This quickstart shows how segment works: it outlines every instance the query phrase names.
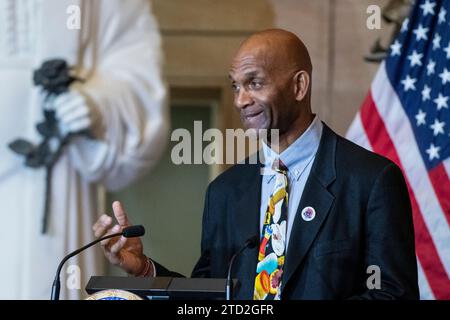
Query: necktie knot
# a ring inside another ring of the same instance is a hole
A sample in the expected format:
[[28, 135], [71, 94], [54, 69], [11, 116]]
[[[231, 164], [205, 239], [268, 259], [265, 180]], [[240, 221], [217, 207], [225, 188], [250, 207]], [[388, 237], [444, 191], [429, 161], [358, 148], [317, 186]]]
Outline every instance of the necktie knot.
[[277, 158], [278, 159], [275, 159], [272, 165], [272, 169], [277, 172], [286, 175], [288, 170], [287, 166], [283, 163], [281, 159]]

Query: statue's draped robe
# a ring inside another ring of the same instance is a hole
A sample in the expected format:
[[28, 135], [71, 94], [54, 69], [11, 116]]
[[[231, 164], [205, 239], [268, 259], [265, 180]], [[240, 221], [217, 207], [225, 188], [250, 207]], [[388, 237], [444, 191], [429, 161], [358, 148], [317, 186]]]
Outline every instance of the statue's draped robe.
[[[161, 58], [159, 33], [148, 0], [0, 0], [0, 214], [1, 228], [0, 299], [46, 299], [50, 297], [51, 286], [59, 260], [71, 251], [94, 239], [92, 225], [104, 210], [102, 198], [105, 189], [116, 190], [130, 184], [155, 164], [162, 152], [167, 136], [166, 91], [160, 75]], [[45, 187], [45, 170], [24, 167], [24, 158], [9, 150], [8, 143], [20, 137], [38, 144], [42, 138], [37, 132], [35, 126], [43, 117], [41, 105], [43, 97], [32, 84], [32, 73], [45, 59], [62, 58], [77, 68], [77, 74], [86, 80], [81, 89], [97, 106], [102, 116], [102, 138], [95, 140], [79, 137], [66, 149], [53, 171], [49, 226], [47, 234], [41, 234]], [[87, 279], [92, 275], [102, 275], [104, 262], [99, 248], [89, 250], [69, 261], [63, 270], [61, 291], [62, 297], [74, 299], [82, 297]], [[67, 26], [67, 21], [71, 22], [72, 4], [81, 8], [81, 29], [70, 30]], [[77, 271], [81, 272], [81, 290], [67, 290], [77, 285]]]

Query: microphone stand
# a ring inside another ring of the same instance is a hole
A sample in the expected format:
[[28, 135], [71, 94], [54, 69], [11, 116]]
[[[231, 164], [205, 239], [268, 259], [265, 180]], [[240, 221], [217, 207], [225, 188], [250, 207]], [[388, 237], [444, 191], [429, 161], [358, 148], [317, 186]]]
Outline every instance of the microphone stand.
[[111, 238], [119, 236], [123, 236], [127, 238], [139, 237], [145, 235], [145, 230], [143, 226], [139, 225], [130, 226], [123, 229], [122, 232], [117, 233], [105, 236], [94, 241], [80, 248], [66, 256], [60, 263], [57, 269], [56, 275], [52, 285], [51, 300], [59, 300], [60, 290], [60, 274], [62, 267], [67, 260], [78, 254], [84, 250], [96, 244], [101, 241]]
[[257, 244], [258, 240], [259, 240], [258, 235], [256, 235], [249, 238], [241, 249], [233, 255], [230, 261], [227, 274], [226, 285], [226, 300], [230, 302], [233, 298], [233, 288], [231, 276], [232, 270], [233, 265], [235, 260], [245, 249], [249, 248], [253, 248], [258, 245]]
[[120, 236], [124, 233], [120, 232], [103, 237], [96, 240], [71, 253], [64, 258], [60, 263], [57, 269], [56, 275], [52, 285], [51, 300], [59, 300], [60, 290], [60, 273], [63, 266], [67, 260], [78, 254], [84, 250], [96, 244], [101, 241], [111, 238], [115, 237]]

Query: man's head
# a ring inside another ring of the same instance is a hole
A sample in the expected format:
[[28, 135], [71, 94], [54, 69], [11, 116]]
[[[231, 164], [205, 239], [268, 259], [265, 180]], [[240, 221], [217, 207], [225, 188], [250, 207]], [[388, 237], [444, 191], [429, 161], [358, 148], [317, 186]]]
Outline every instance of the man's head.
[[307, 49], [300, 39], [292, 33], [284, 30], [276, 29], [271, 29], [254, 34], [243, 42], [233, 60], [229, 75], [234, 91], [234, 102], [240, 113], [243, 124], [246, 128], [265, 129], [280, 129], [280, 135], [285, 134], [294, 127], [298, 127], [302, 119], [310, 118], [311, 110], [310, 106], [312, 65]]

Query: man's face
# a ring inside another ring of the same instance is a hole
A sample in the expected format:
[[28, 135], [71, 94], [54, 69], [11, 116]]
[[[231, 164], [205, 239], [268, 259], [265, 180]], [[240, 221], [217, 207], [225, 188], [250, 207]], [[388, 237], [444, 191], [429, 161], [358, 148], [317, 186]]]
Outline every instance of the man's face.
[[298, 115], [298, 108], [295, 108], [295, 99], [292, 74], [287, 74], [276, 67], [276, 64], [269, 62], [267, 58], [259, 54], [254, 54], [250, 53], [238, 55], [234, 60], [229, 75], [234, 93], [234, 103], [240, 114], [241, 120], [245, 128], [262, 129], [279, 129], [281, 134], [287, 130], [292, 122]]

